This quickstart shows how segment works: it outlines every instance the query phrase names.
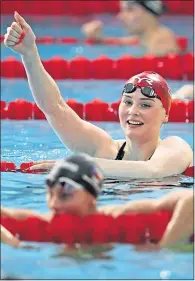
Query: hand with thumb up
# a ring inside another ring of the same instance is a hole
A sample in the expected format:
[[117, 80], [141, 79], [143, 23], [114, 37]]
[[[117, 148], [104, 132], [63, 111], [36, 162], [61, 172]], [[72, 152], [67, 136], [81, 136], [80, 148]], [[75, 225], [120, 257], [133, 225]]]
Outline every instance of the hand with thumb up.
[[20, 16], [16, 11], [14, 14], [15, 22], [12, 23], [10, 27], [7, 28], [7, 32], [4, 36], [4, 42], [5, 46], [22, 55], [24, 55], [28, 54], [36, 48], [35, 40], [36, 38], [31, 28], [24, 19], [24, 18]]

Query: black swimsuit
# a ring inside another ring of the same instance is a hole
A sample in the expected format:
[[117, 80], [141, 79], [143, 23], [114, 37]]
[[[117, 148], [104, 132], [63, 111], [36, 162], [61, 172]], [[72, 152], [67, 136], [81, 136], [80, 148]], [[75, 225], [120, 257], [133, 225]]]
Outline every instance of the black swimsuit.
[[124, 142], [120, 148], [115, 159], [116, 160], [122, 160], [124, 156], [125, 152], [124, 149], [126, 145], [126, 142]]
[[[122, 160], [124, 156], [125, 152], [124, 147], [125, 149], [126, 143], [125, 141], [120, 148], [116, 157], [115, 160]], [[150, 160], [153, 154], [152, 152], [152, 154], [148, 160]]]

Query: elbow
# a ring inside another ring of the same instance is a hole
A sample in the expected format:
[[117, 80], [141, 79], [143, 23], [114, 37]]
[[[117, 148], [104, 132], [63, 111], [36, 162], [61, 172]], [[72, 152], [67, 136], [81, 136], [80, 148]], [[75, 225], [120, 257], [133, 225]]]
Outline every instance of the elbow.
[[56, 115], [57, 111], [58, 113], [60, 109], [60, 104], [56, 102], [57, 103], [51, 103], [53, 102], [49, 103], [44, 101], [40, 102], [39, 101], [39, 105], [38, 103], [37, 105], [44, 114], [49, 116]]
[[46, 115], [46, 114], [49, 115], [51, 115], [49, 114], [53, 111], [53, 107], [54, 106], [50, 105], [43, 100], [40, 100], [38, 101], [35, 99], [36, 104], [39, 109]]
[[44, 101], [41, 101], [37, 102], [37, 105], [39, 109], [43, 112], [45, 112], [43, 113], [49, 115], [52, 114], [54, 111], [54, 106], [51, 104], [49, 104]]

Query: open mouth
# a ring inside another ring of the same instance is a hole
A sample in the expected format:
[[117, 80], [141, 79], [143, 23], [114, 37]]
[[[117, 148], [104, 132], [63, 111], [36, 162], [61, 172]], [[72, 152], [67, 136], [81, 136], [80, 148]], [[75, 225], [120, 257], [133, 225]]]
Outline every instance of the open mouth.
[[130, 126], [140, 126], [144, 125], [144, 123], [140, 121], [127, 120], [127, 124]]

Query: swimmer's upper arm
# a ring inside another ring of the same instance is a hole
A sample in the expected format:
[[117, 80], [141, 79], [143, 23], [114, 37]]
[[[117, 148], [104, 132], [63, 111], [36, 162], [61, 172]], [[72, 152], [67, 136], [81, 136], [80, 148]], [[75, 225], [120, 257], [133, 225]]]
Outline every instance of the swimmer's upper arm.
[[88, 122], [83, 120], [63, 101], [62, 101], [55, 110], [55, 111], [46, 116], [48, 121], [62, 142], [71, 150], [75, 152], [84, 152], [88, 154], [93, 156], [98, 154], [98, 150], [101, 150], [103, 146], [107, 146], [108, 150], [114, 145], [114, 141], [112, 139], [109, 134], [102, 129]]
[[157, 148], [154, 153], [152, 157], [148, 162], [150, 165], [155, 167], [157, 176], [160, 175], [163, 177], [179, 174], [183, 173], [190, 165], [193, 159], [193, 153], [191, 148], [188, 143], [181, 138], [180, 138], [176, 136], [172, 136], [174, 137], [169, 137], [163, 140], [161, 143]]
[[27, 219], [29, 217], [35, 217], [48, 221], [50, 221], [52, 217], [52, 214], [50, 213], [44, 214], [38, 213], [32, 210], [26, 209], [17, 209], [13, 208], [1, 207], [1, 216], [12, 218], [20, 220]]
[[[124, 213], [147, 213], [163, 211], [173, 211], [176, 205], [179, 201], [187, 198], [187, 199], [191, 200], [193, 197], [193, 192], [192, 190], [188, 190], [184, 190], [175, 192], [171, 192], [159, 198], [155, 199], [143, 199], [131, 201], [122, 206], [120, 206], [120, 208], [119, 212]], [[110, 208], [110, 213], [117, 211], [118, 206], [114, 208]], [[105, 207], [106, 212], [107, 211], [107, 207]], [[102, 210], [104, 211], [104, 207]], [[108, 210], [109, 212], [109, 207]]]
[[1, 216], [2, 216], [18, 219], [24, 219], [30, 216], [37, 216], [37, 212], [36, 214], [33, 210], [23, 209], [18, 209], [3, 207], [1, 207]]
[[174, 192], [176, 191], [171, 192], [160, 198], [155, 201], [155, 207], [156, 211], [161, 211], [165, 210], [169, 211], [173, 211], [176, 205], [179, 201], [184, 199], [187, 198], [191, 199], [193, 196], [193, 191], [191, 190], [182, 189], [184, 190]]

